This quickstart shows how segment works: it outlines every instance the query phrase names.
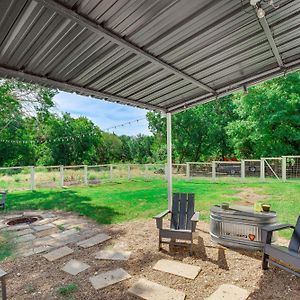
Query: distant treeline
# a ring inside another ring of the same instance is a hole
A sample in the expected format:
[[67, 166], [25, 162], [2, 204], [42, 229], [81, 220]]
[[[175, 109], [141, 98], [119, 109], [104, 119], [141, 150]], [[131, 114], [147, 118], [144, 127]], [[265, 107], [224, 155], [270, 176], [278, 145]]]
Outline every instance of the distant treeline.
[[[37, 165], [51, 165], [98, 164], [124, 162], [142, 163], [163, 162], [166, 158], [166, 119], [159, 114], [150, 112], [147, 115], [150, 130], [154, 136], [140, 135], [133, 137], [123, 135], [119, 136], [103, 131], [91, 121], [84, 117], [74, 118], [67, 114], [61, 114], [56, 112], [53, 98], [58, 91], [30, 84], [23, 83], [12, 80], [0, 80], [0, 166]], [[277, 156], [299, 154], [300, 150], [300, 72], [287, 75], [288, 76], [274, 79], [248, 89], [247, 93], [242, 92], [231, 95], [172, 116], [173, 154], [173, 160], [177, 162], [195, 161], [230, 158], [258, 158], [262, 156]]]

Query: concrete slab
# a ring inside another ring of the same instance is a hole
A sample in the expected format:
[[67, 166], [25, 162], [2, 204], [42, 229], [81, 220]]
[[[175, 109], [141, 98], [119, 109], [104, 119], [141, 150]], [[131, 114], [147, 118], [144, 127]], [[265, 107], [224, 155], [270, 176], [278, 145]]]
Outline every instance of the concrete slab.
[[124, 269], [120, 268], [105, 272], [104, 272], [96, 276], [90, 277], [90, 280], [94, 288], [98, 290], [117, 283], [127, 279], [132, 278], [131, 277]]
[[6, 220], [15, 219], [16, 218], [20, 218], [24, 215], [20, 214], [12, 214], [10, 215], [5, 215], [2, 217]]
[[51, 238], [52, 237], [59, 240], [65, 240], [66, 238], [67, 237], [78, 233], [76, 229], [72, 229], [68, 230], [62, 231], [58, 233], [51, 234]]
[[29, 234], [35, 232], [31, 229], [30, 228], [26, 229], [14, 232], [14, 234], [13, 232], [14, 236], [21, 236]]
[[85, 240], [81, 241], [76, 244], [79, 246], [85, 248], [91, 247], [95, 245], [99, 244], [105, 241], [110, 239], [111, 237], [109, 235], [102, 233]]
[[32, 255], [42, 253], [50, 250], [53, 248], [50, 246], [38, 246], [40, 247], [30, 248], [26, 250], [22, 253], [22, 256], [27, 257], [28, 257]]
[[171, 260], [162, 259], [157, 262], [153, 268], [153, 269], [183, 277], [190, 279], [195, 279], [199, 273], [201, 269], [200, 267], [187, 264]]
[[246, 300], [248, 297], [250, 293], [245, 289], [238, 287], [234, 285], [226, 284], [222, 284], [224, 285], [220, 285], [218, 289], [210, 296], [207, 298], [205, 299], [208, 300]]
[[18, 225], [9, 226], [5, 229], [8, 231], [13, 231], [24, 230], [29, 228], [31, 227], [27, 224], [22, 224]]
[[33, 229], [38, 232], [43, 231], [54, 228], [55, 228], [57, 227], [53, 224], [49, 223], [49, 224], [40, 225], [32, 226]]
[[55, 228], [50, 228], [45, 230], [36, 232], [35, 236], [36, 235], [38, 237], [42, 237], [51, 236], [49, 235], [54, 234], [58, 232], [58, 228], [54, 227]]
[[47, 260], [52, 261], [59, 259], [68, 255], [74, 252], [74, 250], [66, 246], [65, 246], [52, 251], [44, 255], [43, 255]]
[[36, 237], [32, 234], [25, 234], [27, 235], [20, 236], [13, 239], [14, 242], [21, 243], [31, 241], [36, 239]]
[[145, 279], [140, 279], [128, 290], [129, 294], [136, 296], [142, 299], [149, 300], [184, 300], [185, 298], [185, 294], [184, 292], [175, 290], [150, 281]]
[[96, 253], [95, 256], [96, 259], [109, 260], [128, 260], [131, 254], [131, 252], [122, 250], [113, 249], [111, 250], [103, 250]]
[[82, 272], [90, 267], [89, 265], [77, 260], [71, 260], [61, 269], [64, 271], [72, 275], [76, 275]]
[[56, 215], [52, 213], [46, 212], [47, 213], [42, 213], [41, 215], [44, 219], [48, 218], [48, 219], [52, 218], [56, 218], [57, 216]]

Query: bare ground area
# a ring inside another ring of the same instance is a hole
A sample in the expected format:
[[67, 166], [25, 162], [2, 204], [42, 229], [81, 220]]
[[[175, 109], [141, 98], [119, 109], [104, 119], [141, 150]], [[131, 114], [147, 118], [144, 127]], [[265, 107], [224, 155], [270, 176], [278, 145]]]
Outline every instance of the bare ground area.
[[[259, 252], [236, 251], [219, 246], [211, 241], [208, 232], [208, 224], [200, 221], [196, 232], [195, 247], [195, 255], [191, 257], [184, 249], [169, 253], [169, 246], [164, 246], [164, 251], [157, 252], [158, 235], [154, 220], [139, 221], [113, 225], [101, 226], [83, 217], [74, 216], [79, 222], [87, 224], [92, 228], [96, 228], [112, 236], [112, 239], [100, 245], [85, 249], [80, 248], [72, 243], [67, 246], [75, 250], [73, 254], [53, 262], [47, 261], [40, 253], [29, 257], [19, 257], [13, 260], [9, 259], [1, 263], [1, 268], [10, 273], [7, 279], [8, 299], [65, 299], [57, 295], [57, 288], [69, 283], [76, 283], [80, 289], [73, 295], [73, 299], [102, 299], [135, 300], [133, 296], [128, 295], [127, 290], [140, 278], [145, 278], [154, 282], [185, 292], [187, 296], [186, 299], [204, 299], [214, 292], [223, 283], [233, 284], [246, 289], [251, 293], [248, 299], [256, 300], [263, 299], [293, 300], [300, 299], [300, 279], [281, 270], [272, 267], [267, 271], [261, 271], [261, 256]], [[170, 274], [160, 272], [152, 269], [155, 263], [162, 258], [176, 260], [201, 267], [201, 271], [195, 280], [186, 279]], [[120, 267], [126, 270], [133, 278], [98, 291], [93, 288], [89, 280], [90, 276]], [[116, 246], [132, 251], [132, 255], [128, 261], [106, 261], [96, 260], [94, 254], [100, 250]], [[70, 259], [77, 259], [90, 265], [90, 268], [74, 277], [60, 270]], [[64, 219], [65, 214], [61, 214]]]
[[242, 205], [251, 206], [258, 201], [262, 201], [267, 199], [268, 197], [268, 195], [261, 194], [257, 194], [263, 190], [264, 189], [246, 187], [246, 188], [239, 189], [240, 191], [236, 194], [233, 196], [242, 200], [236, 204]]

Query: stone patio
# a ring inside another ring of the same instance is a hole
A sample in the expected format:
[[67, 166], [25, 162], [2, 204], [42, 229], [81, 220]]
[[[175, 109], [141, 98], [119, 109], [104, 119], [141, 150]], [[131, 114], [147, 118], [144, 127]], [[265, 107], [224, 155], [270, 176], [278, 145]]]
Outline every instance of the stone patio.
[[[79, 290], [74, 299], [98, 299], [109, 300], [120, 299], [133, 300], [137, 299], [156, 300], [166, 299], [183, 300], [186, 294], [187, 299], [232, 300], [245, 300], [254, 289], [252, 281], [259, 276], [253, 274], [253, 264], [255, 272], [260, 272], [260, 257], [256, 259], [229, 250], [225, 251], [211, 242], [208, 235], [201, 232], [207, 246], [193, 257], [184, 254], [156, 250], [157, 233], [151, 221], [136, 222], [106, 226], [98, 225], [84, 218], [64, 214], [64, 218], [59, 214], [52, 214], [32, 224], [18, 225], [7, 227], [6, 222], [11, 218], [7, 216], [0, 221], [0, 231], [8, 228], [19, 248], [17, 262], [8, 262], [3, 264], [3, 269], [8, 272], [10, 293], [14, 295], [11, 299], [55, 299], [55, 288], [74, 282], [79, 286]], [[31, 292], [24, 292], [24, 285], [32, 284], [45, 278], [45, 285], [39, 285], [33, 297]], [[262, 300], [255, 293], [251, 300]], [[136, 227], [140, 228], [140, 233], [136, 233]], [[291, 278], [284, 285], [291, 284]], [[42, 217], [46, 214], [35, 212]], [[282, 283], [274, 278], [278, 285]], [[287, 297], [286, 299], [296, 299]]]

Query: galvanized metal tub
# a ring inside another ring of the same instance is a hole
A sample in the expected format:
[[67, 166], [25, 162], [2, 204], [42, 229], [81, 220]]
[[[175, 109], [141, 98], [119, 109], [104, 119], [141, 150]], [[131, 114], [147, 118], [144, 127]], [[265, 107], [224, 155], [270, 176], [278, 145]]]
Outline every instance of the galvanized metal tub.
[[220, 206], [216, 205], [210, 209], [210, 234], [213, 240], [214, 241], [225, 246], [253, 250], [261, 250], [263, 246], [261, 228], [266, 225], [274, 224], [277, 220], [277, 216], [275, 212], [255, 212], [252, 207], [242, 206], [232, 206], [228, 209], [222, 209]]

